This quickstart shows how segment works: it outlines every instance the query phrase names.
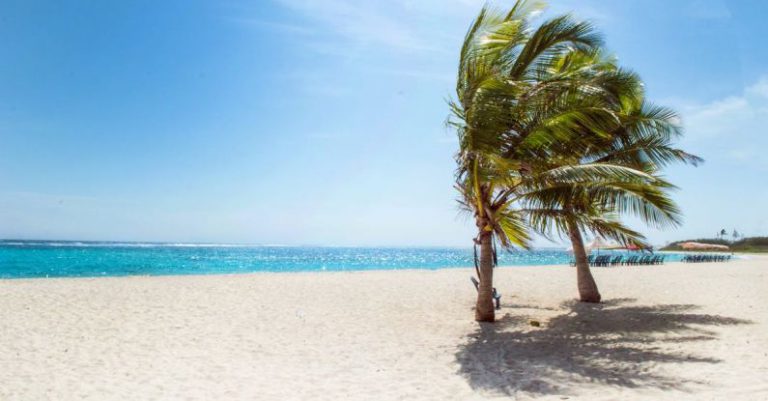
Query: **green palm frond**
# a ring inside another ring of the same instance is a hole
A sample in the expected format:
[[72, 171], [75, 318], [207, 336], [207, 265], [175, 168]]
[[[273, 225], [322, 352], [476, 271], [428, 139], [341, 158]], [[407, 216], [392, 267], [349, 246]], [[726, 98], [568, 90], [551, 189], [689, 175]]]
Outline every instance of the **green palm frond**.
[[648, 246], [642, 234], [626, 226], [617, 220], [612, 220], [601, 218], [594, 218], [582, 222], [581, 226], [584, 227], [595, 235], [608, 239], [612, 239], [625, 246], [630, 244], [644, 247]]
[[599, 47], [602, 43], [602, 39], [595, 31], [593, 26], [587, 22], [575, 22], [571, 16], [565, 15], [548, 20], [539, 26], [527, 39], [526, 43], [516, 56], [511, 65], [508, 76], [512, 79], [526, 79], [525, 73], [536, 63], [546, 64], [568, 49], [573, 48], [586, 51]]
[[642, 171], [629, 167], [615, 164], [605, 163], [590, 163], [588, 164], [566, 165], [553, 168], [540, 174], [535, 177], [536, 182], [532, 184], [542, 184], [546, 186], [551, 186], [581, 184], [601, 185], [607, 182], [654, 182], [657, 178]]
[[521, 212], [509, 209], [497, 212], [497, 224], [494, 231], [502, 246], [506, 247], [517, 246], [522, 248], [529, 249], [532, 237], [529, 229]]

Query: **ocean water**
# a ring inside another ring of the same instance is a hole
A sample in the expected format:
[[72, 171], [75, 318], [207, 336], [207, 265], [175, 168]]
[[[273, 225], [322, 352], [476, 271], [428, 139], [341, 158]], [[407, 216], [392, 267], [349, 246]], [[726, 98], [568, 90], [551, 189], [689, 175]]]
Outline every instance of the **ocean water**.
[[[0, 278], [61, 277], [75, 277], [149, 275], [218, 274], [258, 272], [342, 271], [452, 268], [473, 266], [473, 252], [471, 248], [365, 248], [256, 246], [188, 244], [40, 241], [6, 241], [0, 241]], [[563, 250], [499, 251], [499, 265], [506, 266], [568, 264], [572, 258], [571, 254]], [[666, 260], [676, 260], [681, 255], [669, 255]]]

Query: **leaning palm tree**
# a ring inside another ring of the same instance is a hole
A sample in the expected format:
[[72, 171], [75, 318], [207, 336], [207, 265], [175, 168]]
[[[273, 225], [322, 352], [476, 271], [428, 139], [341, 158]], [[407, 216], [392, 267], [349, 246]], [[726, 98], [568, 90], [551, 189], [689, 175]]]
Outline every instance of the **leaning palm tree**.
[[[539, 4], [519, 0], [508, 13], [499, 13], [483, 8], [466, 35], [460, 56], [456, 101], [450, 103], [453, 115], [449, 122], [457, 131], [461, 145], [456, 157], [457, 163], [456, 186], [461, 195], [460, 203], [474, 218], [478, 233], [473, 242], [480, 246], [478, 295], [475, 317], [477, 321], [493, 321], [495, 317], [492, 296], [493, 288], [494, 242], [506, 248], [514, 246], [527, 247], [530, 237], [522, 213], [514, 208], [516, 196], [529, 178], [538, 172], [541, 159], [547, 154], [547, 143], [565, 139], [576, 141], [575, 132], [567, 127], [580, 121], [588, 126], [595, 128], [610, 118], [604, 110], [586, 107], [588, 97], [579, 87], [581, 75], [567, 69], [560, 71], [553, 70], [553, 63], [573, 51], [591, 52], [602, 43], [589, 24], [574, 21], [568, 16], [558, 17], [544, 22], [535, 29], [529, 29], [529, 18]], [[525, 159], [525, 155], [539, 157]]]
[[676, 114], [668, 109], [647, 104], [644, 99], [641, 82], [635, 74], [618, 69], [612, 61], [593, 58], [594, 70], [609, 71], [624, 76], [621, 88], [613, 93], [620, 95], [616, 98], [604, 97], [604, 107], [613, 109], [616, 118], [614, 126], [605, 136], [583, 131], [578, 148], [565, 143], [557, 144], [562, 148], [560, 154], [566, 156], [550, 161], [568, 166], [593, 166], [599, 168], [611, 166], [612, 171], [583, 182], [560, 182], [525, 194], [526, 214], [532, 227], [547, 237], [555, 232], [571, 239], [577, 270], [577, 284], [581, 302], [599, 302], [601, 297], [595, 281], [589, 269], [583, 238], [585, 232], [617, 240], [621, 243], [643, 245], [644, 236], [620, 223], [619, 216], [630, 214], [657, 228], [680, 224], [680, 212], [667, 193], [675, 187], [658, 175], [663, 167], [672, 162], [698, 164], [702, 159], [674, 147], [673, 140], [681, 134]]
[[[537, 190], [532, 190], [524, 194], [521, 203], [525, 204], [522, 210], [526, 215], [528, 223], [537, 232], [549, 238], [555, 232], [570, 239], [575, 259], [579, 297], [582, 302], [600, 302], [601, 298], [597, 285], [590, 271], [583, 239], [585, 233], [616, 240], [621, 243], [643, 245], [645, 239], [643, 235], [624, 225], [620, 220], [621, 216], [634, 213], [647, 221], [659, 226], [679, 224], [679, 211], [665, 191], [672, 186], [659, 177], [628, 168], [621, 172], [621, 166], [613, 165], [612, 171], [588, 181], [561, 181]], [[581, 166], [586, 167], [602, 168], [597, 162]]]

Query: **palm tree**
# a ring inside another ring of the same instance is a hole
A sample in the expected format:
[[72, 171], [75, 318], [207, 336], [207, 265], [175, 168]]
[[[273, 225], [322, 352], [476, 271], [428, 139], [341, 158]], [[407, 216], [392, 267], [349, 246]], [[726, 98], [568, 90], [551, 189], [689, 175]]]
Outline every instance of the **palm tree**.
[[611, 91], [601, 91], [603, 107], [610, 109], [616, 117], [614, 127], [603, 134], [587, 132], [589, 127], [575, 127], [583, 132], [577, 147], [565, 141], [559, 145], [561, 157], [550, 161], [567, 167], [576, 165], [598, 169], [600, 173], [583, 182], [558, 182], [525, 195], [529, 222], [536, 231], [548, 237], [554, 232], [569, 237], [573, 247], [577, 270], [577, 284], [581, 302], [600, 302], [601, 296], [588, 265], [583, 239], [584, 232], [613, 239], [625, 244], [643, 245], [644, 237], [639, 233], [623, 225], [619, 219], [620, 215], [633, 214], [648, 224], [658, 228], [679, 224], [680, 212], [667, 193], [675, 187], [657, 175], [668, 163], [679, 162], [697, 165], [702, 159], [674, 147], [672, 141], [682, 132], [676, 122], [678, 118], [673, 111], [646, 103], [639, 78], [631, 72], [619, 69], [612, 60], [605, 60], [595, 53], [588, 62], [593, 64], [593, 70], [610, 72], [624, 77], [613, 81], [622, 84]]
[[[530, 29], [528, 20], [537, 5], [527, 1], [518, 1], [508, 13], [499, 13], [483, 8], [466, 35], [461, 51], [457, 84], [457, 100], [450, 102], [453, 116], [448, 123], [457, 130], [460, 146], [457, 156], [456, 186], [461, 195], [460, 203], [474, 218], [478, 233], [473, 242], [480, 246], [478, 295], [475, 317], [477, 321], [494, 322], [493, 290], [494, 242], [505, 248], [515, 246], [528, 247], [530, 237], [522, 212], [514, 209], [517, 196], [531, 177], [548, 177], [540, 174], [540, 160], [545, 159], [548, 144], [569, 138], [575, 133], [567, 127], [579, 122], [591, 126], [598, 126], [609, 118], [604, 110], [588, 107], [590, 97], [578, 86], [584, 83], [579, 72], [565, 66], [556, 70], [554, 63], [567, 59], [566, 55], [572, 51], [592, 52], [602, 43], [588, 23], [575, 22], [568, 16], [558, 17], [544, 22], [535, 29]], [[525, 161], [524, 155], [538, 155]]]
[[[478, 299], [475, 318], [479, 321], [493, 321], [492, 283], [495, 258], [494, 245], [527, 247], [530, 239], [529, 226], [545, 234], [554, 230], [569, 234], [577, 252], [579, 286], [586, 295], [583, 300], [599, 300], [599, 293], [587, 265], [581, 232], [590, 231], [628, 242], [640, 243], [643, 236], [621, 224], [616, 218], [619, 212], [635, 212], [651, 222], [675, 222], [677, 211], [664, 192], [670, 185], [653, 174], [662, 163], [633, 163], [651, 158], [655, 162], [663, 162], [670, 153], [679, 155], [662, 136], [646, 138], [648, 130], [664, 134], [674, 131], [670, 116], [635, 101], [641, 99], [639, 82], [633, 74], [620, 70], [599, 54], [600, 39], [589, 24], [573, 22], [567, 15], [543, 22], [537, 29], [529, 29], [528, 19], [535, 7], [530, 2], [518, 1], [507, 14], [495, 13], [483, 8], [466, 35], [460, 58], [456, 101], [451, 102], [453, 116], [449, 122], [457, 131], [461, 143], [457, 158], [457, 184], [463, 208], [473, 215], [478, 232], [474, 241], [480, 248]], [[654, 150], [641, 149], [643, 145], [651, 146]]]
[[[583, 238], [585, 231], [597, 236], [615, 239], [621, 243], [645, 246], [643, 235], [622, 224], [619, 217], [625, 214], [633, 214], [656, 227], [679, 224], [679, 211], [665, 191], [673, 187], [657, 176], [629, 168], [622, 172], [619, 165], [613, 165], [615, 171], [609, 172], [602, 177], [596, 177], [588, 182], [563, 182], [525, 194], [526, 213], [530, 224], [537, 232], [551, 238], [553, 231], [570, 239], [574, 252], [577, 275], [577, 284], [580, 300], [584, 302], [600, 302], [601, 298], [598, 288], [589, 268]], [[597, 167], [597, 162], [583, 165]]]

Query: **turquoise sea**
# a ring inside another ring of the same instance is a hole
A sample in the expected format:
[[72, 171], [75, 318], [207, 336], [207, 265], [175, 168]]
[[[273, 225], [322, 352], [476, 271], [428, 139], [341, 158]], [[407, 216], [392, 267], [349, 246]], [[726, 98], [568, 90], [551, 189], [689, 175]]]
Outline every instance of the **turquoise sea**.
[[[77, 277], [145, 275], [218, 274], [257, 272], [340, 271], [453, 268], [473, 266], [473, 252], [471, 248], [368, 248], [253, 246], [218, 244], [117, 243], [112, 242], [30, 241], [4, 240], [0, 242], [0, 278], [61, 277]], [[499, 252], [499, 265], [506, 266], [568, 264], [572, 255], [564, 250], [543, 249], [532, 251]], [[669, 255], [666, 260], [676, 260], [681, 255]]]

